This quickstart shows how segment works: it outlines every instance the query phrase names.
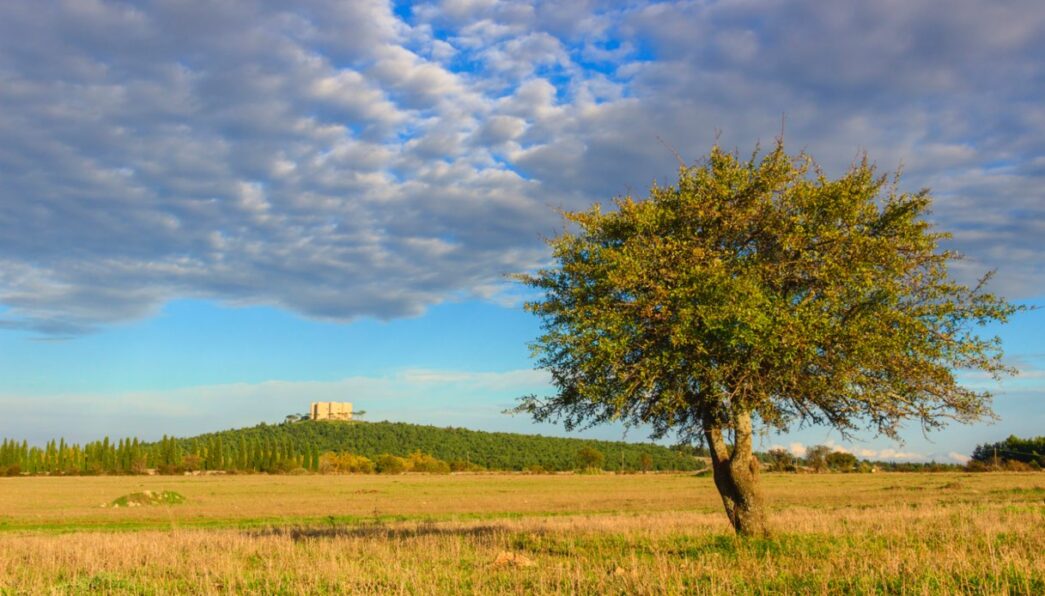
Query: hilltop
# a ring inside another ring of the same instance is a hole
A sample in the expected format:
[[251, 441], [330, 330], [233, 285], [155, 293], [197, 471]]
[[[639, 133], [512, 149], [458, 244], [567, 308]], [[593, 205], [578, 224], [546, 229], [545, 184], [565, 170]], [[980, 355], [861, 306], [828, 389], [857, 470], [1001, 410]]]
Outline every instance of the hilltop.
[[635, 443], [552, 437], [514, 433], [488, 432], [452, 427], [447, 428], [398, 422], [322, 421], [303, 420], [216, 432], [177, 440], [186, 452], [191, 451], [193, 444], [209, 445], [219, 440], [225, 445], [269, 443], [276, 444], [289, 443], [300, 448], [307, 446], [319, 452], [349, 452], [373, 459], [384, 453], [405, 457], [418, 450], [445, 461], [464, 461], [492, 470], [523, 470], [537, 465], [549, 471], [576, 469], [578, 451], [588, 446], [604, 454], [603, 468], [610, 470], [630, 470], [641, 470], [643, 455], [648, 456], [647, 461], [651, 470], [691, 470], [703, 468], [703, 461], [670, 448], [650, 443]]

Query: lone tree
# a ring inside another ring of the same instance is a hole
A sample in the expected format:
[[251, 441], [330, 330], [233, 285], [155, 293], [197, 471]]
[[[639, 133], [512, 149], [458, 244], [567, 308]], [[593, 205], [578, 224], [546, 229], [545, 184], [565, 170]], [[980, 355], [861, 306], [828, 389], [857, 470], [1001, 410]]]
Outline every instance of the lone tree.
[[581, 469], [588, 470], [592, 470], [601, 468], [605, 459], [603, 453], [592, 447], [588, 446], [580, 449], [577, 454], [577, 461]]
[[899, 177], [880, 176], [866, 158], [837, 179], [829, 179], [807, 154], [788, 155], [779, 140], [771, 151], [745, 159], [715, 147], [701, 165], [681, 168], [676, 187], [652, 187], [648, 199], [617, 198], [614, 209], [563, 213], [569, 227], [550, 242], [555, 265], [517, 278], [543, 294], [525, 307], [542, 320], [543, 333], [532, 345], [539, 366], [550, 371], [557, 392], [549, 397], [522, 397], [516, 410], [540, 420], [562, 421], [568, 429], [611, 421], [650, 425], [656, 438], [672, 432], [709, 446], [715, 483], [732, 526], [741, 535], [767, 535], [767, 522], [752, 450], [752, 435], [759, 428], [785, 430], [795, 424], [827, 424], [848, 437], [862, 427], [895, 439], [903, 420], [914, 419], [926, 430], [941, 426], [949, 419], [966, 422], [990, 415], [990, 394], [959, 385], [954, 369], [977, 369], [997, 377], [1011, 371], [1002, 364], [999, 339], [978, 336], [976, 326], [1005, 320], [1019, 308], [982, 290], [985, 282], [970, 288], [950, 278], [947, 265], [959, 256], [939, 247], [946, 234], [935, 231], [925, 219], [932, 199], [927, 191], [909, 194], [897, 191]]

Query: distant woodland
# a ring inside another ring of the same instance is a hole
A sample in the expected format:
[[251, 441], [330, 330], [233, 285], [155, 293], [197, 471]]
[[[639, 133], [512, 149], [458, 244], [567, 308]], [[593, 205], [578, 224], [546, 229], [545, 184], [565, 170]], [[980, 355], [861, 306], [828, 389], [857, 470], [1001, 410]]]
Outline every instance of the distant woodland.
[[[240, 473], [299, 474], [304, 473], [445, 473], [467, 471], [561, 472], [565, 471], [616, 472], [695, 471], [706, 468], [706, 448], [564, 438], [510, 433], [497, 433], [390, 422], [352, 422], [294, 420], [205, 434], [188, 438], [166, 437], [151, 443], [134, 438], [113, 441], [107, 438], [80, 445], [55, 438], [42, 447], [7, 439], [0, 441], [0, 476], [37, 475], [123, 475], [127, 474]], [[801, 459], [780, 448], [756, 453], [765, 471], [788, 472], [818, 472], [1039, 470], [1045, 463], [1045, 437], [1023, 439], [1013, 436], [999, 442], [977, 446], [968, 465], [927, 462], [871, 462], [823, 445], [812, 446]]]
[[505, 433], [496, 433], [389, 422], [344, 422], [297, 420], [205, 434], [189, 438], [166, 437], [154, 443], [133, 438], [114, 441], [107, 438], [82, 445], [69, 443], [62, 439], [51, 440], [43, 448], [5, 438], [0, 445], [0, 475], [38, 474], [69, 475], [217, 472], [254, 473], [399, 473], [408, 471], [438, 473], [457, 471], [515, 471], [552, 472], [572, 470], [639, 471], [682, 471], [703, 469], [704, 461], [691, 453], [658, 445], [576, 439]]

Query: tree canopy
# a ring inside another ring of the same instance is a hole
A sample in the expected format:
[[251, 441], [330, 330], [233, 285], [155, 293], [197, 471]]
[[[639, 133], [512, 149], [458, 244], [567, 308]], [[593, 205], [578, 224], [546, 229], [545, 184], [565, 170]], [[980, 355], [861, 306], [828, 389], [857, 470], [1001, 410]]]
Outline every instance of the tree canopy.
[[[846, 436], [863, 427], [896, 438], [904, 420], [914, 420], [929, 430], [949, 419], [968, 421], [990, 414], [990, 393], [960, 385], [955, 369], [976, 369], [996, 376], [1006, 373], [998, 339], [978, 336], [979, 325], [1007, 319], [1017, 308], [986, 291], [983, 283], [969, 288], [948, 275], [948, 265], [959, 256], [940, 247], [947, 234], [934, 230], [928, 220], [930, 192], [900, 193], [898, 176], [881, 176], [866, 158], [831, 180], [807, 154], [789, 155], [780, 141], [771, 150], [745, 159], [714, 146], [703, 164], [680, 168], [676, 186], [651, 188], [648, 199], [619, 198], [610, 211], [596, 205], [587, 211], [563, 213], [568, 227], [550, 242], [555, 265], [519, 278], [543, 294], [525, 307], [541, 319], [544, 331], [532, 346], [539, 366], [551, 372], [556, 394], [524, 397], [518, 408], [541, 420], [563, 420], [567, 427], [613, 421], [650, 426], [657, 437], [672, 431], [709, 443], [720, 492], [754, 474], [749, 465], [753, 424], [785, 431], [794, 424], [828, 424]], [[736, 525], [731, 508], [746, 500], [740, 495], [725, 505]], [[733, 433], [730, 445], [722, 433]]]

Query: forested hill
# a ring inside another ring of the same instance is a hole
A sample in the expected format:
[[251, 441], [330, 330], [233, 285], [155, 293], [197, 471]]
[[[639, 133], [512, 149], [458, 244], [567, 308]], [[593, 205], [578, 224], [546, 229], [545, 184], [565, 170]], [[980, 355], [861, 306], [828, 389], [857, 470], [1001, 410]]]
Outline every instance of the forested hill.
[[623, 461], [624, 470], [693, 470], [703, 466], [700, 460], [660, 445], [563, 438], [521, 434], [477, 431], [460, 428], [447, 428], [391, 422], [345, 422], [308, 420], [270, 425], [264, 423], [254, 427], [217, 432], [179, 440], [183, 449], [190, 452], [194, 443], [208, 445], [218, 440], [226, 446], [265, 444], [274, 445], [289, 443], [298, 448], [307, 447], [320, 452], [349, 452], [373, 459], [385, 453], [404, 457], [418, 450], [448, 462], [464, 461], [493, 470], [523, 470], [537, 465], [547, 470], [570, 470], [578, 467], [578, 452], [585, 447], [594, 448], [604, 456], [603, 469], [619, 470]]

